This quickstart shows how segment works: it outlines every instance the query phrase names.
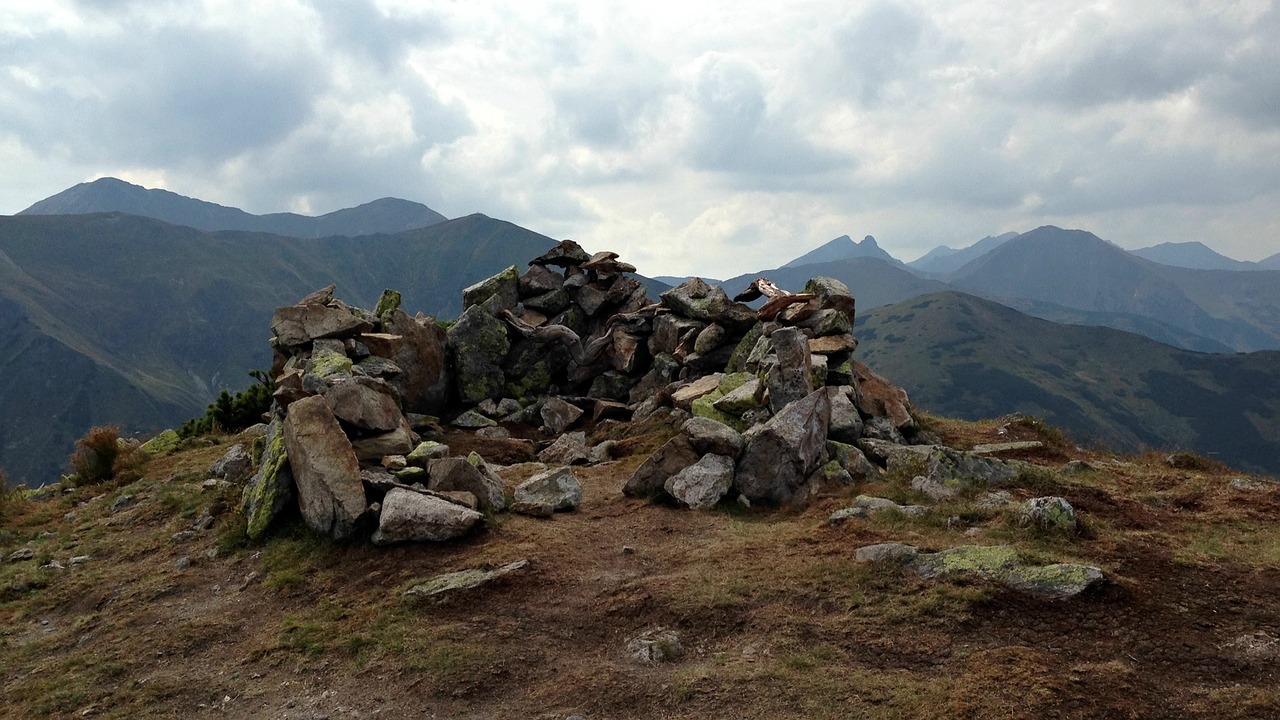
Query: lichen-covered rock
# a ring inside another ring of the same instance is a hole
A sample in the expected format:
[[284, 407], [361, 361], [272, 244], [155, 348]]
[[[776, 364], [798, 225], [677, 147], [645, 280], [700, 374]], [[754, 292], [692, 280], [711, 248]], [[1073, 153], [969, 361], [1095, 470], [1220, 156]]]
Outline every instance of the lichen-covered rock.
[[849, 519], [867, 517], [878, 512], [892, 511], [907, 517], [913, 517], [921, 515], [927, 512], [928, 508], [918, 505], [902, 505], [885, 498], [860, 495], [854, 499], [854, 506], [836, 511], [828, 519], [828, 524], [837, 525]]
[[693, 417], [685, 422], [681, 427], [681, 432], [688, 440], [699, 455], [713, 454], [730, 457], [736, 459], [741, 453], [745, 444], [741, 434], [728, 425], [709, 418]]
[[339, 539], [347, 538], [354, 532], [357, 520], [366, 507], [358, 460], [350, 442], [322, 396], [312, 396], [292, 403], [283, 424], [284, 444], [294, 479], [301, 513], [308, 526], [320, 533]]
[[472, 430], [497, 426], [497, 422], [475, 409], [470, 409], [458, 415], [451, 423], [455, 427]]
[[968, 486], [996, 486], [1013, 481], [1027, 467], [1024, 463], [994, 459], [938, 445], [899, 445], [879, 440], [864, 438], [858, 441], [858, 446], [884, 463], [889, 471], [902, 475], [915, 476], [912, 487], [936, 499], [953, 497]]
[[713, 408], [730, 416], [739, 417], [746, 413], [763, 407], [764, 384], [755, 375], [750, 375], [744, 382], [711, 402]]
[[1019, 509], [1016, 519], [1018, 525], [1022, 527], [1033, 527], [1041, 530], [1073, 536], [1078, 531], [1078, 519], [1075, 511], [1069, 501], [1061, 497], [1050, 496], [1028, 499]]
[[467, 404], [475, 404], [487, 398], [503, 396], [505, 381], [502, 364], [510, 346], [504, 322], [474, 305], [465, 310], [457, 321], [447, 332], [448, 348], [456, 394], [460, 401]]
[[684, 651], [679, 636], [676, 632], [661, 627], [647, 632], [627, 642], [627, 652], [629, 657], [636, 662], [647, 665], [654, 665], [677, 660], [684, 655]]
[[582, 502], [582, 487], [571, 468], [564, 467], [550, 469], [537, 474], [517, 486], [514, 493], [515, 502], [542, 505], [549, 505], [556, 511], [564, 511], [576, 509]]
[[856, 446], [829, 440], [827, 446], [829, 456], [840, 463], [854, 481], [865, 481], [872, 480], [880, 474], [880, 468], [870, 461], [862, 451]]
[[654, 497], [664, 491], [664, 485], [669, 478], [685, 468], [692, 465], [698, 461], [699, 455], [686, 437], [678, 435], [663, 445], [638, 467], [624, 486], [624, 493], [630, 497]]
[[731, 329], [746, 330], [757, 322], [756, 313], [747, 306], [731, 301], [719, 286], [711, 286], [699, 278], [693, 278], [661, 294], [661, 303], [683, 317], [708, 322], [715, 322]]
[[406, 458], [409, 463], [420, 467], [425, 467], [430, 460], [447, 457], [450, 451], [449, 446], [443, 444], [435, 441], [423, 441], [416, 446], [411, 452], [406, 455]]
[[819, 307], [823, 309], [836, 309], [845, 315], [851, 324], [855, 318], [855, 299], [847, 285], [832, 277], [819, 276], [811, 279], [806, 283], [801, 292], [815, 294], [819, 302]]
[[520, 274], [516, 266], [510, 266], [502, 271], [463, 290], [463, 310], [480, 305], [489, 315], [495, 315], [502, 310], [514, 308], [519, 299], [519, 288]]
[[498, 578], [524, 568], [530, 563], [526, 560], [519, 560], [492, 570], [472, 569], [439, 575], [423, 583], [417, 584], [405, 591], [406, 595], [430, 597], [477, 588]]
[[402, 296], [400, 292], [390, 289], [384, 289], [379, 298], [375, 306], [374, 315], [379, 318], [383, 318], [393, 311], [399, 309], [402, 301]]
[[762, 425], [754, 427], [745, 434], [746, 446], [738, 461], [735, 484], [739, 492], [752, 502], [770, 504], [803, 502], [812, 495], [811, 477], [826, 461], [825, 446], [830, 416], [830, 406], [827, 393], [820, 389], [789, 405]]
[[1020, 560], [1015, 549], [1010, 546], [960, 546], [936, 553], [918, 554], [909, 566], [926, 579], [947, 579], [969, 576], [981, 577], [1020, 591], [1047, 598], [1064, 599], [1074, 597], [1102, 583], [1105, 579], [1103, 572], [1095, 567], [1073, 564], [1056, 564], [1044, 566], [1027, 565]]
[[505, 500], [502, 481], [492, 474], [484, 472], [476, 463], [469, 462], [468, 458], [444, 458], [431, 461], [428, 467], [428, 489], [441, 492], [459, 491], [468, 492], [475, 496], [482, 511], [489, 512], [501, 511], [505, 506]]
[[706, 454], [698, 462], [680, 471], [667, 480], [664, 486], [666, 492], [678, 501], [692, 509], [708, 509], [714, 507], [732, 487], [734, 471], [734, 461], [732, 457], [715, 454]]
[[173, 429], [166, 429], [141, 445], [139, 449], [154, 458], [163, 457], [171, 454], [176, 451], [181, 441], [180, 436]]
[[273, 521], [294, 500], [294, 483], [288, 460], [284, 439], [283, 421], [276, 420], [269, 424], [258, 469], [246, 484], [242, 496], [241, 511], [246, 520], [247, 534], [251, 540], [257, 541], [263, 537]]
[[400, 542], [446, 541], [464, 535], [483, 519], [483, 514], [443, 499], [401, 488], [392, 488], [383, 499], [378, 528], [371, 539], [375, 545], [385, 545]]

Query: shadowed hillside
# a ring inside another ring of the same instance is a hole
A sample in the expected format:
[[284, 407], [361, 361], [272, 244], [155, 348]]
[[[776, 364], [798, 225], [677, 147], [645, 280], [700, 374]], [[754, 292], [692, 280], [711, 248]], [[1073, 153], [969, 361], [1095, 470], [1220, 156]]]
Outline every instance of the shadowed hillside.
[[1179, 350], [1141, 336], [1105, 328], [1054, 324], [973, 296], [949, 292], [925, 296], [863, 314], [858, 320], [859, 353], [871, 366], [889, 368], [919, 406], [944, 415], [972, 419], [1021, 412], [1042, 416], [1081, 440], [1119, 449], [1157, 448], [1194, 450], [1243, 468], [1280, 472], [1280, 352], [1215, 355]]

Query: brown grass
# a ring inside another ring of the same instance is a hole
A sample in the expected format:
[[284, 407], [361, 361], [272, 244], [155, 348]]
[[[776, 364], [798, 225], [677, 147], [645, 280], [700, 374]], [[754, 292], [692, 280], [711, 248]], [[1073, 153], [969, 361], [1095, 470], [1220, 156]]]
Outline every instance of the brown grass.
[[[512, 516], [458, 543], [385, 547], [324, 541], [287, 522], [266, 543], [251, 547], [226, 541], [236, 534], [236, 488], [212, 492], [201, 487], [206, 467], [224, 452], [228, 438], [149, 463], [142, 478], [117, 487], [89, 486], [16, 506], [0, 539], [0, 554], [31, 545], [34, 560], [0, 564], [0, 691], [13, 717], [346, 716], [428, 717], [809, 718], [1268, 717], [1280, 704], [1270, 663], [1240, 639], [1274, 628], [1274, 609], [1280, 602], [1279, 492], [1274, 486], [1240, 492], [1216, 468], [1172, 468], [1158, 455], [1116, 459], [1072, 449], [1067, 457], [1088, 460], [1099, 469], [1078, 475], [1053, 474], [1008, 488], [1016, 502], [1050, 490], [1075, 504], [1088, 531], [1075, 538], [1042, 537], [1007, 523], [1008, 510], [979, 510], [977, 489], [916, 519], [888, 514], [829, 528], [825, 519], [857, 493], [888, 495], [903, 491], [893, 478], [827, 494], [803, 511], [727, 508], [695, 513], [624, 498], [619, 490], [629, 474], [671, 431], [657, 424], [624, 441], [632, 451], [617, 462], [576, 470], [585, 488], [582, 509], [546, 520]], [[893, 541], [935, 550], [962, 544], [1013, 543], [1023, 556], [1040, 562], [1079, 561], [1101, 566], [1112, 581], [1102, 594], [1070, 602], [1038, 601], [980, 581], [926, 582], [898, 568], [859, 564], [852, 555], [860, 545]], [[404, 596], [404, 588], [444, 572], [499, 565], [528, 558], [529, 567], [475, 591], [438, 602]], [[649, 668], [626, 659], [625, 640], [660, 626], [678, 631], [686, 653], [676, 662]], [[947, 441], [992, 442], [1004, 423], [932, 425]], [[218, 518], [212, 530], [175, 540], [206, 509]], [[533, 472], [525, 464], [501, 471], [509, 485]], [[113, 510], [115, 498], [128, 494], [134, 501]], [[56, 559], [64, 570], [41, 568]]]

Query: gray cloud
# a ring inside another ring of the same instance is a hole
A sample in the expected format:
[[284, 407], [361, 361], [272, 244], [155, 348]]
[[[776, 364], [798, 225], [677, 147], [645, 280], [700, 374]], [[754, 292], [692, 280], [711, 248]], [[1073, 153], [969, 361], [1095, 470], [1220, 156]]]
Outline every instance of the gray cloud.
[[1102, 230], [1124, 246], [1196, 238], [1252, 259], [1277, 252], [1266, 240], [1280, 235], [1280, 14], [1268, 4], [1171, 2], [1155, 13], [1141, 0], [1120, 0], [1100, 6], [1036, 2], [871, 0], [634, 6], [625, 3], [359, 0], [299, 0], [242, 4], [49, 0], [0, 6], [0, 205], [10, 213], [72, 183], [108, 173], [259, 212], [293, 209], [325, 212], [385, 195], [408, 196], [454, 216], [477, 211], [643, 259], [649, 272], [734, 274], [788, 259], [840, 234], [874, 234], [891, 250], [917, 253], [936, 241], [957, 245], [991, 233], [1055, 222]]

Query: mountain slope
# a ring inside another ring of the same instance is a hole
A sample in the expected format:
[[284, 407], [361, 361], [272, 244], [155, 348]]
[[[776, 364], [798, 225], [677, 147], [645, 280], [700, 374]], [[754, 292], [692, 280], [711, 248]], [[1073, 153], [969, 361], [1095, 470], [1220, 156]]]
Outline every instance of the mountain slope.
[[950, 277], [954, 288], [996, 299], [1024, 299], [1071, 309], [1149, 318], [1225, 344], [1238, 351], [1280, 348], [1280, 290], [1270, 291], [1269, 286], [1280, 288], [1280, 274], [1191, 270], [1163, 265], [1139, 258], [1086, 232], [1046, 226], [1023, 234], [964, 266]]
[[857, 258], [874, 258], [896, 266], [903, 264], [879, 247], [874, 237], [868, 235], [860, 242], [855, 243], [848, 235], [842, 235], [783, 265], [784, 268], [792, 268], [812, 264], [834, 262]]
[[864, 313], [858, 319], [859, 354], [864, 361], [893, 378], [909, 391], [914, 402], [930, 412], [970, 419], [1020, 412], [1039, 415], [1081, 440], [1119, 449], [1154, 448], [1193, 450], [1246, 469], [1280, 472], [1280, 352], [1216, 355], [1179, 350], [1138, 335], [1102, 328], [1055, 324], [970, 295], [946, 291]]
[[1274, 270], [1280, 270], [1280, 253], [1268, 257], [1258, 262], [1259, 266], [1265, 269]]
[[254, 215], [238, 209], [187, 197], [162, 189], [148, 189], [114, 178], [109, 177], [78, 185], [36, 203], [17, 215], [67, 215], [117, 212], [157, 219], [170, 223], [208, 231], [229, 230], [264, 232], [288, 236], [314, 238], [335, 235], [361, 235], [377, 233], [395, 233], [436, 224], [447, 219], [425, 205], [395, 198], [386, 198], [315, 217], [286, 213]]
[[[60, 465], [74, 439], [95, 423], [119, 422], [136, 431], [155, 430], [200, 413], [221, 388], [248, 386], [247, 371], [269, 365], [268, 328], [272, 310], [333, 282], [346, 299], [371, 308], [384, 287], [402, 291], [405, 309], [449, 318], [460, 311], [461, 289], [512, 264], [522, 265], [554, 244], [551, 238], [477, 214], [397, 235], [303, 239], [242, 232], [205, 232], [127, 214], [0, 217], [0, 300], [5, 301], [6, 345], [0, 361], [0, 377], [11, 378], [0, 393], [0, 436], [7, 445], [36, 426], [64, 447], [47, 455]], [[50, 481], [46, 465], [33, 465], [0, 446], [0, 463], [15, 480]], [[82, 408], [88, 402], [91, 411], [63, 412], [58, 407]], [[102, 389], [85, 388], [93, 377]]]
[[1190, 242], [1174, 243], [1168, 242], [1131, 251], [1133, 255], [1165, 265], [1195, 269], [1210, 270], [1253, 270], [1260, 269], [1257, 263], [1234, 260], [1216, 252], [1202, 243], [1194, 241]]
[[935, 248], [916, 260], [906, 264], [912, 269], [933, 274], [944, 275], [959, 269], [969, 262], [989, 252], [1017, 236], [1016, 231], [995, 236], [988, 236], [967, 247], [955, 249], [945, 246]]

